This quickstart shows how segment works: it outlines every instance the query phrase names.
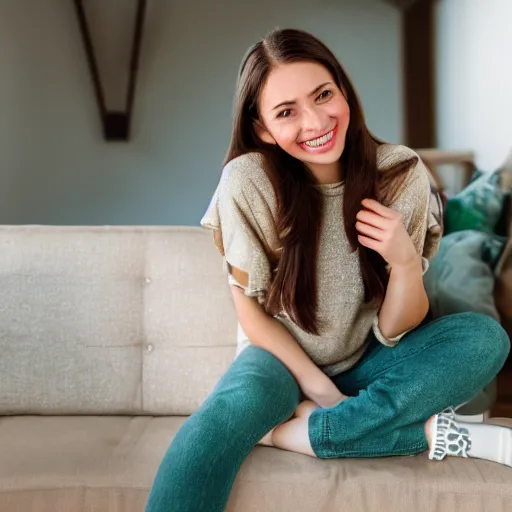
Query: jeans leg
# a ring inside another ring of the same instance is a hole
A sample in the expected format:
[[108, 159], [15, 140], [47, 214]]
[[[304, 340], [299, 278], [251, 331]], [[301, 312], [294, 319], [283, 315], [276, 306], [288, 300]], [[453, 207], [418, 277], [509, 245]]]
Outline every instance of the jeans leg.
[[333, 378], [336, 384], [343, 392], [352, 396], [333, 408], [319, 409], [309, 417], [309, 434], [313, 449], [319, 458], [351, 457], [369, 457], [414, 454], [428, 449], [423, 426], [430, 416], [448, 407], [457, 405], [471, 399], [493, 379], [504, 364], [510, 349], [510, 340], [499, 323], [487, 316], [474, 313], [463, 313], [444, 317], [425, 325], [410, 333], [394, 348], [386, 347], [374, 341], [359, 362], [350, 370]]
[[197, 412], [188, 418], [176, 435], [162, 461], [153, 484], [146, 506], [146, 512], [222, 512], [225, 508], [236, 475], [242, 463], [250, 451], [268, 431], [291, 417], [299, 402], [299, 387], [288, 369], [270, 353], [258, 347], [249, 346], [237, 357], [211, 394]]

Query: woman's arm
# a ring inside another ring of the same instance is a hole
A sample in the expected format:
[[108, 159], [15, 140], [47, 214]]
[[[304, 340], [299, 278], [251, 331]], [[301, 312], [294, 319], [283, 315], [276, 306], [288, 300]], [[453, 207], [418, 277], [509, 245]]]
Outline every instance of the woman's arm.
[[232, 285], [231, 288], [238, 319], [244, 332], [248, 337], [251, 343], [264, 349], [271, 353], [285, 365], [296, 379], [304, 394], [321, 407], [332, 407], [346, 398], [336, 387], [328, 376], [323, 373], [308, 356], [281, 322], [265, 313], [257, 301], [253, 298], [246, 296], [241, 288]]
[[391, 339], [419, 325], [423, 320], [428, 312], [429, 304], [428, 298], [423, 285], [423, 269], [421, 257], [415, 256], [409, 264], [397, 265], [392, 267], [384, 300], [379, 313], [378, 320], [379, 329], [386, 338]]
[[359, 233], [359, 240], [361, 244], [379, 253], [386, 261], [391, 269], [384, 300], [378, 315], [378, 326], [381, 334], [390, 341], [398, 336], [420, 324], [427, 314], [429, 305], [422, 278], [423, 272], [422, 260], [404, 225], [403, 215], [399, 212], [384, 206], [376, 201], [364, 199], [363, 204], [364, 209], [358, 213], [356, 227]]

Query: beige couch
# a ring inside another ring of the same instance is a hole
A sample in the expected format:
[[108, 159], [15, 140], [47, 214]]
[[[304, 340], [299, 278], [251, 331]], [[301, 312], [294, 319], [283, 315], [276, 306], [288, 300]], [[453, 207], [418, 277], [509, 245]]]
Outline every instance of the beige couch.
[[[229, 364], [235, 353], [236, 319], [222, 265], [210, 234], [198, 228], [66, 227], [0, 226], [0, 492], [0, 512], [141, 512], [161, 458], [185, 416], [196, 410]], [[426, 455], [368, 460], [319, 460], [266, 447], [256, 447], [243, 465], [232, 492], [227, 510], [232, 512], [371, 511], [503, 512], [512, 510], [512, 469], [486, 461], [450, 459], [440, 463], [429, 462]]]

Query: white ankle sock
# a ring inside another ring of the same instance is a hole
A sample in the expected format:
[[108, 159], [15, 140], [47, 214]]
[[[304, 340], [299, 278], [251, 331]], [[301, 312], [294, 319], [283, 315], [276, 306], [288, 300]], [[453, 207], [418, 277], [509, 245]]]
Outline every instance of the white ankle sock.
[[442, 460], [446, 455], [479, 458], [507, 465], [512, 467], [512, 429], [503, 426], [484, 424], [467, 423], [454, 421], [452, 413], [443, 412], [434, 416], [430, 426], [432, 444], [429, 455], [429, 459]]

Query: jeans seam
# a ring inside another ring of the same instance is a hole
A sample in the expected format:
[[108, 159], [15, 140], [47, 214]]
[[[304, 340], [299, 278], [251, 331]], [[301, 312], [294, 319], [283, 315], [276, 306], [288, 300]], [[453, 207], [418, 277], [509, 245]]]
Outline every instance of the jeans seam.
[[400, 449], [386, 450], [379, 450], [363, 452], [359, 450], [353, 449], [350, 451], [347, 450], [343, 451], [343, 457], [336, 454], [335, 450], [331, 449], [329, 455], [323, 458], [352, 458], [354, 455], [358, 458], [365, 457], [390, 456], [411, 455], [411, 452], [420, 453], [428, 448], [428, 444], [425, 442], [414, 443], [406, 447]]
[[330, 413], [326, 412], [324, 420], [326, 428], [326, 436], [325, 434], [326, 439], [326, 443], [331, 451], [333, 448], [333, 444], [331, 440], [331, 430], [329, 414]]
[[323, 452], [327, 451], [330, 452], [334, 452], [334, 446], [331, 440], [331, 430], [329, 416], [329, 411], [323, 411], [322, 416], [321, 432], [320, 447], [319, 451]]

